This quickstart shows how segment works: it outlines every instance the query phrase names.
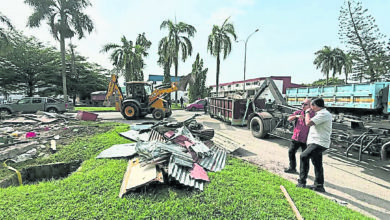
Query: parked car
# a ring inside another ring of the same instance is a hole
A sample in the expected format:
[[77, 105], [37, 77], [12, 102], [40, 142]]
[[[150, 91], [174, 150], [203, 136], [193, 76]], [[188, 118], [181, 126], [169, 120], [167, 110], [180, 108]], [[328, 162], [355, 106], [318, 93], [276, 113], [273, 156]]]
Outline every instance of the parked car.
[[187, 105], [186, 108], [186, 110], [191, 111], [202, 110], [204, 109], [205, 101], [204, 99], [199, 99], [192, 103]]
[[62, 101], [57, 100], [52, 98], [44, 97], [26, 97], [21, 99], [16, 102], [7, 104], [0, 104], [0, 113], [3, 114], [13, 114], [17, 112], [28, 113], [34, 113], [38, 111], [44, 111], [54, 113], [61, 113], [65, 112], [67, 108], [67, 104]]

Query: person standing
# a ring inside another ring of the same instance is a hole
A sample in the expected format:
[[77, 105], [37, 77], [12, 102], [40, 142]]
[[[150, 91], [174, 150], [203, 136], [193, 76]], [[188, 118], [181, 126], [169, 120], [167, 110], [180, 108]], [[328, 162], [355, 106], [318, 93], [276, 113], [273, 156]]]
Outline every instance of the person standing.
[[[307, 126], [310, 126], [307, 142], [307, 148], [300, 156], [300, 173], [298, 181], [297, 187], [306, 187], [319, 192], [325, 192], [324, 183], [323, 160], [323, 155], [322, 155], [325, 150], [329, 149], [331, 141], [330, 138], [332, 130], [332, 115], [326, 110], [323, 98], [317, 98], [311, 101], [311, 109], [305, 110], [305, 122]], [[308, 175], [310, 163], [309, 165], [310, 158], [314, 166], [315, 176], [314, 185], [306, 186], [306, 180]], [[315, 116], [313, 118], [310, 114], [310, 110], [312, 110], [315, 112]]]
[[[296, 157], [295, 155], [298, 149], [301, 148], [302, 152], [307, 148], [306, 142], [307, 140], [309, 129], [310, 127], [305, 124], [305, 111], [309, 109], [310, 109], [310, 99], [305, 99], [302, 104], [302, 110], [295, 111], [292, 115], [289, 116], [287, 120], [291, 122], [294, 121], [295, 124], [291, 142], [288, 152], [289, 162], [289, 168], [285, 169], [284, 172], [287, 173], [297, 173], [296, 166]], [[310, 116], [313, 117], [314, 115], [314, 111], [311, 111]]]
[[206, 99], [204, 99], [205, 103], [204, 101], [204, 113], [207, 114], [208, 100]]
[[182, 96], [180, 99], [181, 108], [183, 109], [183, 101], [184, 101]]

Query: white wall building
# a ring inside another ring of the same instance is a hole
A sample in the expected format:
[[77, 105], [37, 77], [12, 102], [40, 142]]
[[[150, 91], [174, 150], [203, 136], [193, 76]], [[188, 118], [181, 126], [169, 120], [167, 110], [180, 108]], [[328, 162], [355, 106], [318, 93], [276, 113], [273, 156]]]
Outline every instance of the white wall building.
[[[258, 78], [250, 79], [243, 81], [235, 81], [227, 83], [223, 83], [219, 84], [219, 88], [218, 95], [216, 93], [216, 85], [209, 86], [212, 88], [211, 93], [212, 96], [225, 97], [231, 97], [235, 94], [239, 93], [243, 93], [244, 89], [244, 82], [245, 84], [245, 92], [250, 96], [255, 95], [256, 91], [264, 81], [267, 77], [260, 77]], [[274, 81], [277, 87], [284, 96], [286, 92], [286, 88], [292, 88], [301, 87], [301, 85], [291, 83], [291, 76], [271, 76], [270, 78]], [[269, 99], [273, 100], [274, 99], [268, 88], [267, 88], [260, 97], [262, 98]]]

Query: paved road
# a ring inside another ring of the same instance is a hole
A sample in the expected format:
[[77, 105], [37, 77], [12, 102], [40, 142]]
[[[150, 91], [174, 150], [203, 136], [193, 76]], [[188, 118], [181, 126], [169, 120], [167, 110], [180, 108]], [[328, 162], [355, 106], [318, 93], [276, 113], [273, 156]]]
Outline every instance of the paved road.
[[[333, 149], [328, 150], [324, 157], [325, 185], [327, 192], [323, 194], [325, 196], [369, 216], [381, 219], [390, 219], [390, 162], [379, 161], [379, 157], [364, 156], [364, 161], [358, 162], [355, 156], [347, 158], [341, 153], [344, 149]], [[214, 128], [218, 137], [230, 139], [236, 142], [242, 147], [234, 153], [236, 155], [286, 179], [296, 183], [298, 175], [283, 173], [284, 168], [288, 166], [288, 148], [289, 142], [281, 139], [273, 138], [263, 140], [255, 138], [251, 135], [250, 131], [245, 128], [239, 127], [234, 127], [205, 115], [201, 112], [197, 113], [203, 114], [196, 119], [207, 127]], [[99, 113], [99, 119], [122, 122], [130, 124], [135, 123], [139, 123], [140, 121], [123, 120], [122, 116], [117, 112], [112, 112], [108, 113]], [[180, 110], [175, 110], [169, 120], [182, 120], [192, 116], [195, 112], [188, 112]], [[308, 184], [311, 184], [314, 179], [314, 172], [312, 167], [309, 174]], [[141, 121], [153, 121], [150, 115]], [[299, 168], [299, 152], [297, 158]]]

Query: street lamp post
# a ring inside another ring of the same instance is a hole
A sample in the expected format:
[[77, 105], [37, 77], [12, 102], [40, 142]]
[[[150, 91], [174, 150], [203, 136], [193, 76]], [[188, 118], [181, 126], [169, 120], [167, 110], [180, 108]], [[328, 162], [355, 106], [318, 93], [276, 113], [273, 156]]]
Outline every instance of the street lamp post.
[[248, 36], [245, 42], [245, 48], [244, 63], [244, 81], [243, 90], [245, 93], [245, 86], [246, 82], [245, 84], [246, 74], [246, 55], [247, 47], [247, 43], [250, 37], [254, 34], [260, 30], [258, 29], [255, 30], [255, 31]]

